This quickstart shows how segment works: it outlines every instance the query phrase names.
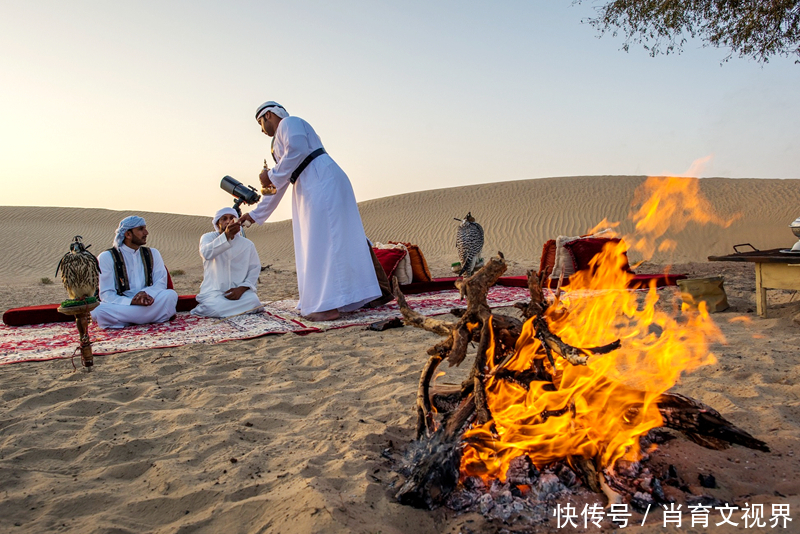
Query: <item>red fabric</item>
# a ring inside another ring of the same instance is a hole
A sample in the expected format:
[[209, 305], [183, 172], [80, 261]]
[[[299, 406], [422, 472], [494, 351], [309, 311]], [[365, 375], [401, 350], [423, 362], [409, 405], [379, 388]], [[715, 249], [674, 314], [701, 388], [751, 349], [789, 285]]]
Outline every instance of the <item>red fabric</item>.
[[544, 244], [540, 264], [540, 268], [538, 274], [540, 275], [544, 272], [546, 276], [550, 276], [554, 268], [556, 252], [556, 240], [549, 240]]
[[75, 317], [59, 313], [57, 310], [60, 304], [49, 304], [43, 305], [10, 309], [3, 314], [3, 321], [6, 325], [13, 326], [19, 326], [55, 322], [67, 322], [74, 321]]
[[[570, 253], [573, 259], [576, 271], [589, 269], [591, 260], [602, 251], [605, 245], [611, 242], [613, 247], [620, 242], [620, 238], [583, 238], [563, 244], [564, 248]], [[631, 272], [627, 257], [627, 253], [623, 253], [625, 257], [624, 265], [622, 267], [624, 271]]]
[[[66, 315], [56, 311], [61, 304], [48, 304], [43, 305], [9, 309], [4, 313], [2, 319], [5, 324], [9, 326], [19, 326], [57, 322], [69, 322], [74, 321], [74, 316]], [[183, 295], [178, 298], [176, 307], [178, 312], [189, 311], [198, 305], [194, 295]]]
[[395, 249], [381, 249], [373, 247], [373, 250], [388, 279], [390, 279], [401, 260], [406, 256], [407, 251], [399, 248]]
[[[634, 274], [632, 279], [628, 283], [628, 289], [641, 289], [649, 287], [651, 281], [655, 281], [656, 287], [673, 286], [677, 286], [677, 280], [686, 279], [687, 274], [671, 274], [662, 273], [658, 274]], [[526, 277], [508, 277], [506, 279], [515, 278], [520, 280], [513, 283], [504, 283], [502, 279], [497, 283], [503, 285], [510, 285], [522, 287], [522, 280], [527, 285]], [[546, 279], [544, 283], [546, 287], [554, 289], [558, 286], [558, 279]], [[569, 283], [569, 277], [565, 277], [561, 285], [566, 287]]]
[[455, 282], [459, 277], [448, 277], [446, 278], [439, 278], [426, 282], [414, 282], [410, 284], [400, 286], [401, 291], [406, 295], [437, 291], [449, 290], [455, 288]]

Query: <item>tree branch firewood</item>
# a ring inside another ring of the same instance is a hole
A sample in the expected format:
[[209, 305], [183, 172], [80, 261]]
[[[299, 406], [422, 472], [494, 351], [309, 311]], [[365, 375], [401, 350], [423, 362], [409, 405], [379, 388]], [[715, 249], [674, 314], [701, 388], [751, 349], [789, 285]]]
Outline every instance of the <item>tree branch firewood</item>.
[[[620, 347], [620, 340], [599, 347], [581, 348], [571, 346], [550, 330], [548, 318], [552, 320], [553, 313], [566, 314], [567, 309], [553, 308], [545, 301], [540, 279], [532, 272], [528, 272], [528, 287], [532, 301], [515, 305], [527, 319], [541, 345], [540, 353], [525, 371], [506, 369], [514, 359], [516, 344], [522, 330], [522, 323], [515, 318], [492, 314], [487, 302], [488, 290], [507, 269], [501, 253], [471, 277], [456, 282], [458, 289], [467, 299], [467, 307], [455, 323], [425, 317], [411, 309], [395, 281], [394, 292], [406, 323], [446, 338], [426, 351], [430, 356], [420, 376], [416, 399], [418, 416], [417, 437], [409, 476], [396, 495], [400, 503], [427, 508], [441, 504], [458, 483], [463, 435], [472, 424], [482, 425], [493, 421], [485, 387], [488, 378], [512, 381], [529, 390], [533, 382], [544, 383], [543, 389], [554, 390], [554, 355], [560, 356], [572, 365], [586, 365], [590, 355], [607, 353]], [[764, 451], [770, 451], [766, 444], [733, 425], [712, 408], [682, 395], [665, 393], [656, 401], [665, 426], [681, 431], [690, 439], [706, 447], [717, 448], [733, 443]], [[622, 502], [622, 496], [636, 489], [627, 488], [624, 478], [616, 478], [612, 466], [597, 466], [595, 460], [573, 457], [569, 460], [591, 488], [606, 495], [610, 504]], [[437, 369], [446, 357], [451, 366], [464, 361], [470, 341], [478, 341], [477, 353], [468, 378], [460, 385], [431, 386]], [[632, 390], [622, 384], [613, 384], [624, 394], [619, 396], [633, 400], [627, 412], [631, 420], [635, 420], [644, 406], [645, 392]], [[544, 410], [538, 417], [544, 423], [548, 418], [565, 416], [577, 408], [571, 401], [569, 407], [562, 410]], [[487, 355], [490, 346], [494, 351], [491, 363]], [[543, 358], [548, 358], [552, 366], [548, 371]], [[437, 428], [436, 413], [442, 416]]]

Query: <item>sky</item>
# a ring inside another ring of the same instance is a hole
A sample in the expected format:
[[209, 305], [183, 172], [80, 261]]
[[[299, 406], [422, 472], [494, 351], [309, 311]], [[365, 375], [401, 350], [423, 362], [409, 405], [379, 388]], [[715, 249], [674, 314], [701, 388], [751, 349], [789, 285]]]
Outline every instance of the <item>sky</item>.
[[[683, 175], [699, 159], [708, 158], [698, 175], [737, 178], [800, 178], [800, 66], [791, 58], [775, 58], [766, 64], [735, 57], [724, 63], [728, 51], [690, 42], [681, 54], [653, 57], [635, 44], [625, 53], [622, 37], [602, 36], [586, 22], [598, 3], [573, 4], [570, 0], [444, 1], [172, 1], [0, 0], [0, 171], [1, 205], [78, 207], [150, 211], [211, 216], [218, 208], [232, 205], [233, 198], [218, 187], [225, 174], [255, 186], [270, 144], [253, 117], [261, 102], [273, 99], [314, 126], [329, 153], [349, 175], [358, 201], [423, 190], [535, 178], [583, 175]], [[287, 195], [272, 220], [291, 218], [291, 203]]]

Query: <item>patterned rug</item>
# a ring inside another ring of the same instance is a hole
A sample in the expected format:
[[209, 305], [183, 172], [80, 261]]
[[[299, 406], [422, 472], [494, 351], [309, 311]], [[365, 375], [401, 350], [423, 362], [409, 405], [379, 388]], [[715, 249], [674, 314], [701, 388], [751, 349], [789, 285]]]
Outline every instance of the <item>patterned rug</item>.
[[[193, 316], [186, 312], [181, 312], [169, 323], [138, 325], [116, 330], [104, 330], [91, 323], [89, 329], [93, 355], [100, 355], [137, 350], [172, 347], [195, 343], [213, 344], [231, 340], [249, 339], [271, 334], [311, 332], [315, 330], [296, 322], [265, 312], [243, 315], [223, 320]], [[49, 323], [45, 324], [19, 327], [0, 326], [0, 365], [12, 363], [70, 358], [79, 345], [79, 336], [75, 323]]]
[[[104, 330], [91, 323], [89, 330], [93, 354], [99, 355], [147, 349], [172, 347], [195, 343], [210, 344], [233, 340], [251, 339], [271, 334], [317, 332], [337, 328], [364, 325], [401, 316], [397, 304], [393, 302], [383, 307], [346, 313], [339, 320], [323, 323], [313, 323], [298, 315], [295, 309], [297, 301], [270, 302], [262, 312], [223, 319], [200, 318], [183, 311], [173, 321], [166, 323], [133, 326], [118, 330]], [[80, 344], [76, 324], [69, 322], [13, 327], [0, 324], [0, 365], [13, 363], [71, 358]], [[407, 296], [408, 304], [415, 310], [425, 315], [445, 314], [455, 307], [465, 307], [465, 302], [459, 300], [458, 291], [443, 291]], [[529, 299], [528, 289], [511, 287], [495, 286], [490, 291], [487, 299], [491, 307], [511, 306], [515, 302]]]
[[[360, 309], [353, 312], [343, 313], [338, 320], [317, 323], [309, 321], [296, 312], [297, 300], [283, 300], [270, 303], [269, 310], [274, 313], [288, 319], [296, 321], [304, 325], [321, 331], [346, 327], [364, 325], [396, 317], [402, 317], [397, 303], [393, 301], [385, 306], [369, 309]], [[411, 295], [406, 295], [406, 300], [411, 308], [421, 314], [429, 316], [449, 313], [452, 308], [466, 308], [466, 302], [459, 299], [458, 291], [451, 290]], [[487, 301], [491, 308], [510, 306], [516, 302], [530, 300], [530, 295], [527, 288], [500, 286], [492, 286], [487, 296]], [[546, 294], [550, 294], [550, 290], [545, 290]]]

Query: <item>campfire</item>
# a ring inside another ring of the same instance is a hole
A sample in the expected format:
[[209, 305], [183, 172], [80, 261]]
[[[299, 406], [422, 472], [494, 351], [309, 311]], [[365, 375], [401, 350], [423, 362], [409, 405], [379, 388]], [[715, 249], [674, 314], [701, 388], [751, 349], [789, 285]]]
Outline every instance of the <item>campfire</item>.
[[[397, 285], [394, 290], [406, 323], [442, 335], [445, 339], [428, 350], [429, 358], [420, 376], [417, 398], [417, 443], [410, 461], [410, 473], [396, 496], [401, 503], [432, 509], [461, 493], [502, 484], [523, 495], [545, 476], [567, 484], [576, 483], [605, 496], [609, 505], [667, 503], [659, 478], [642, 463], [668, 437], [660, 428], [671, 428], [704, 447], [720, 449], [736, 444], [768, 452], [767, 445], [734, 425], [712, 408], [686, 396], [668, 392], [682, 374], [716, 361], [709, 344], [725, 340], [704, 307], [683, 310], [660, 302], [655, 286], [644, 292], [626, 291], [632, 274], [624, 268], [628, 244], [643, 255], [675, 245], [662, 237], [668, 229], [683, 228], [689, 221], [727, 223], [714, 215], [699, 195], [696, 180], [669, 178], [649, 179], [638, 194], [639, 209], [632, 213], [637, 233], [605, 247], [588, 269], [570, 277], [568, 292], [546, 299], [543, 283], [534, 272], [527, 273], [530, 301], [517, 304], [523, 319], [491, 313], [485, 296], [507, 267], [501, 252], [470, 278], [457, 282], [468, 307], [454, 311], [459, 320], [451, 323], [419, 315], [408, 306]], [[464, 362], [471, 344], [477, 346], [468, 378], [459, 385], [435, 385], [438, 368], [446, 359], [451, 366]]]

